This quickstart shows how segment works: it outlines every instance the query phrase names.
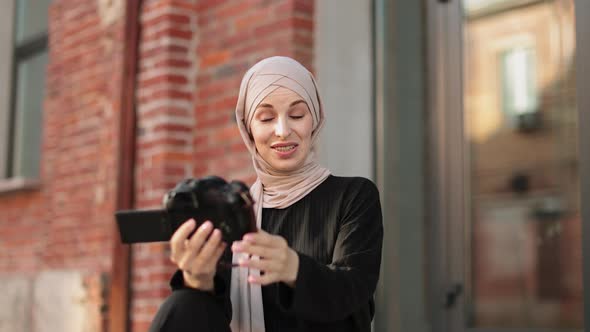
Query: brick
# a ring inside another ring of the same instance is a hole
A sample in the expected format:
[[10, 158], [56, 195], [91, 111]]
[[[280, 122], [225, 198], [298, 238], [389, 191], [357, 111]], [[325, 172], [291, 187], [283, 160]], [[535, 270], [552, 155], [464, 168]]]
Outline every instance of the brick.
[[199, 135], [198, 133], [195, 137], [193, 141], [193, 145], [196, 147], [204, 146], [208, 146], [210, 143], [209, 135], [205, 134], [204, 134]]
[[225, 0], [199, 0], [196, 9], [198, 12], [210, 10], [222, 5], [228, 1]]
[[252, 4], [247, 1], [236, 1], [234, 2], [229, 2], [229, 4], [219, 9], [215, 14], [216, 18], [219, 20], [231, 21], [234, 18], [242, 14], [252, 8]]
[[164, 89], [154, 92], [151, 96], [151, 98], [156, 99], [162, 98], [163, 99], [180, 99], [190, 101], [192, 97], [192, 93], [183, 91], [181, 91], [174, 89]]
[[182, 68], [186, 69], [191, 67], [191, 62], [187, 60], [181, 59], [165, 59], [155, 63], [152, 68], [162, 68], [162, 67], [166, 68], [170, 67], [171, 68]]
[[155, 147], [184, 147], [188, 144], [187, 140], [183, 139], [179, 139], [175, 138], [166, 137], [147, 142], [143, 142], [138, 144], [138, 147], [141, 149], [147, 150], [151, 149]]
[[174, 23], [174, 25], [184, 25], [190, 23], [190, 17], [186, 15], [170, 13], [166, 13], [144, 21], [143, 20], [142, 25], [148, 27], [157, 25], [161, 23]]
[[199, 66], [202, 68], [207, 67], [216, 66], [225, 62], [229, 59], [230, 55], [230, 51], [221, 51], [217, 52], [213, 52], [203, 56], [200, 62]]
[[230, 150], [232, 154], [237, 153], [243, 153], [248, 151], [246, 146], [244, 142], [243, 141], [239, 141], [241, 142], [237, 142], [232, 144], [231, 143]]
[[237, 25], [235, 29], [239, 31], [238, 32], [228, 36], [224, 38], [222, 44], [225, 45], [230, 45], [234, 48], [238, 46], [243, 44], [252, 43], [255, 37], [254, 31], [252, 29], [242, 28], [238, 28]]
[[196, 151], [193, 156], [193, 160], [198, 163], [199, 162], [207, 161], [215, 159], [217, 159], [226, 155], [224, 150], [219, 148], [211, 148], [199, 151]]
[[186, 55], [188, 52], [188, 47], [180, 45], [166, 44], [168, 45], [164, 45], [155, 47], [145, 50], [142, 49], [140, 52], [140, 63], [141, 59], [145, 59], [157, 56], [163, 54], [167, 55], [174, 54], [179, 54]]
[[255, 34], [260, 37], [266, 37], [275, 33], [279, 33], [288, 29], [292, 29], [294, 26], [294, 22], [292, 18], [288, 17], [288, 18], [283, 19], [265, 24], [255, 29]]
[[153, 132], [156, 133], [161, 131], [170, 132], [183, 132], [188, 133], [192, 131], [192, 129], [190, 126], [174, 124], [163, 123], [155, 126], [154, 125]]
[[262, 54], [270, 56], [272, 54], [271, 50], [274, 45], [268, 41], [261, 41], [263, 42], [251, 43], [248, 45], [241, 47], [237, 48], [233, 53], [234, 56], [239, 58], [253, 55], [257, 55]]
[[309, 30], [313, 30], [314, 25], [313, 18], [312, 18], [293, 17], [293, 22], [295, 29]]
[[236, 86], [232, 82], [225, 80], [219, 80], [221, 81], [216, 81], [206, 85], [202, 87], [198, 90], [197, 95], [199, 99], [209, 99], [218, 96], [226, 94], [229, 92], [235, 93], [237, 90]]
[[216, 130], [215, 134], [213, 136], [213, 141], [218, 142], [225, 142], [230, 141], [241, 140], [241, 136], [239, 132], [236, 125], [232, 125], [228, 127], [224, 127]]
[[148, 79], [140, 80], [139, 84], [144, 87], [148, 87], [154, 85], [165, 83], [184, 84], [188, 83], [188, 79], [185, 76], [169, 74], [164, 74], [162, 75], [153, 77]]
[[214, 117], [207, 118], [200, 120], [198, 120], [196, 124], [195, 129], [199, 130], [201, 129], [214, 128], [221, 125], [227, 124], [231, 122], [231, 117], [225, 114], [221, 114], [221, 115]]
[[201, 72], [197, 76], [196, 82], [198, 87], [199, 86], [204, 85], [212, 81], [212, 75]]
[[313, 47], [314, 43], [313, 35], [304, 33], [302, 32], [297, 32], [294, 36], [293, 41], [297, 46], [302, 47], [305, 49], [310, 49]]
[[234, 20], [233, 25], [234, 23], [234, 29], [238, 31], [249, 31], [251, 28], [256, 27], [261, 25], [264, 21], [258, 19], [261, 17], [259, 12], [254, 12], [245, 15]]
[[172, 27], [167, 27], [169, 28], [162, 29], [152, 33], [146, 34], [145, 39], [147, 41], [151, 41], [156, 40], [167, 37], [171, 37], [181, 39], [187, 40], [191, 40], [193, 35], [192, 31], [188, 30], [183, 30], [178, 28]]
[[162, 152], [164, 153], [160, 153], [153, 155], [150, 159], [151, 163], [154, 164], [161, 164], [169, 162], [189, 162], [192, 160], [190, 155], [186, 153]]
[[293, 8], [295, 13], [303, 13], [312, 16], [314, 11], [315, 6], [315, 2], [312, 0], [295, 0], [293, 1], [294, 5]]
[[292, 15], [294, 8], [294, 1], [290, 0], [288, 1], [281, 1], [278, 5], [273, 8], [275, 17], [276, 16], [282, 16], [280, 17], [288, 16]]
[[194, 12], [197, 8], [194, 1], [170, 0], [164, 1], [158, 1], [146, 2], [143, 8], [143, 14], [148, 15], [151, 13], [161, 11], [165, 9], [169, 9], [171, 8], [185, 10], [189, 12]]
[[[212, 107], [217, 110], [232, 109], [236, 108], [237, 100], [237, 95], [233, 95], [226, 98], [224, 98], [212, 104]], [[235, 86], [237, 91], [238, 87], [237, 83]]]
[[147, 120], [155, 117], [164, 115], [166, 116], [185, 117], [189, 116], [190, 111], [186, 109], [181, 107], [169, 106], [159, 106], [161, 107], [156, 107], [146, 112], [142, 112], [141, 117]]

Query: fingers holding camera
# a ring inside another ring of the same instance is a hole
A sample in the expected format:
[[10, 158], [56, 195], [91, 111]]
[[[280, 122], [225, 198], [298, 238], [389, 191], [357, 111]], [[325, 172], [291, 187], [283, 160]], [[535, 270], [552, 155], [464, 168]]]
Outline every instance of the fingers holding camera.
[[200, 225], [199, 227], [190, 239], [185, 238], [183, 242], [185, 254], [183, 255], [182, 260], [178, 262], [179, 266], [184, 270], [181, 264], [186, 264], [187, 261], [190, 261], [200, 254], [202, 248], [213, 230], [213, 226], [211, 222], [207, 221]]
[[196, 226], [195, 220], [191, 219], [181, 225], [175, 232], [172, 236], [170, 241], [171, 251], [170, 257], [171, 261], [177, 264], [180, 258], [185, 250], [185, 242], [190, 234]]
[[180, 262], [184, 270], [190, 271], [192, 273], [197, 273], [210, 274], [216, 271], [217, 256], [219, 249], [225, 247], [221, 240], [221, 231], [215, 228], [207, 240], [199, 241], [194, 245], [192, 237], [188, 245], [188, 255], [186, 255], [185, 260]]
[[213, 279], [216, 271], [217, 263], [225, 249], [226, 245], [222, 240], [221, 231], [217, 229], [213, 230], [213, 224], [208, 221], [202, 224], [189, 240], [188, 237], [194, 228], [196, 223], [191, 219], [181, 226], [172, 237], [171, 242], [171, 260], [182, 270], [185, 283], [188, 287], [204, 290], [213, 290]]

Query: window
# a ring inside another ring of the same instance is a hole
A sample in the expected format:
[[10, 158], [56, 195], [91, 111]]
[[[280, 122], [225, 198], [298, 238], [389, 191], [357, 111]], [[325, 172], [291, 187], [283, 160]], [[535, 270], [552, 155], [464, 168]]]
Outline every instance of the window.
[[538, 91], [536, 81], [536, 60], [534, 48], [515, 48], [504, 53], [502, 57], [502, 67], [503, 103], [504, 113], [508, 116], [513, 128], [518, 128], [521, 130], [529, 130], [536, 129], [539, 125], [539, 115], [538, 113], [539, 101]]
[[39, 173], [41, 147], [42, 115], [47, 57], [48, 31], [48, 10], [51, 0], [4, 0], [0, 5], [0, 166], [0, 181], [6, 182], [6, 179], [38, 179]]

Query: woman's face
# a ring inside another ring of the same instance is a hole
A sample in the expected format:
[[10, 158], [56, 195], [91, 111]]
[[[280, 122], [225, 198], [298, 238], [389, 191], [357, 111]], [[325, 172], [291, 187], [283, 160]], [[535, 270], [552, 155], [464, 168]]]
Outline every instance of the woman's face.
[[251, 123], [250, 129], [257, 150], [261, 157], [277, 171], [286, 172], [295, 171], [303, 165], [310, 151], [313, 122], [312, 116], [306, 103], [298, 94], [289, 89], [281, 87], [262, 100], [255, 110], [254, 117]]

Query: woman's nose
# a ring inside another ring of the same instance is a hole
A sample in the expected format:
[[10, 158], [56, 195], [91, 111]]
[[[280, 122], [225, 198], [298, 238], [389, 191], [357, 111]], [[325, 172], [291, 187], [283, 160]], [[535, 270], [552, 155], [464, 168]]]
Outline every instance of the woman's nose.
[[275, 129], [275, 135], [278, 137], [288, 137], [290, 134], [290, 129], [288, 124], [286, 120], [284, 119], [279, 119], [276, 124]]

